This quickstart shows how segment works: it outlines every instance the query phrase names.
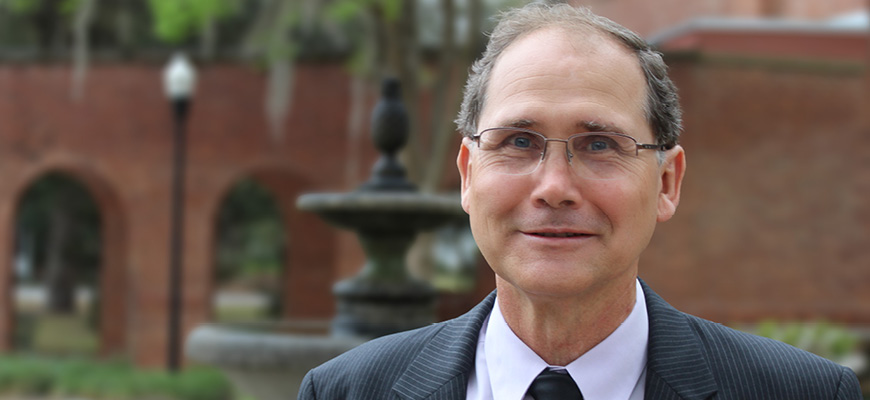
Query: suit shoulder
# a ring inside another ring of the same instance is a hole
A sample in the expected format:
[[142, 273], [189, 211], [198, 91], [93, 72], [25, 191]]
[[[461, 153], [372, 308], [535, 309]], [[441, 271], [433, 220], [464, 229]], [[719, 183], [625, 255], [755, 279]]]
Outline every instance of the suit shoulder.
[[464, 386], [467, 373], [472, 367], [480, 328], [492, 309], [496, 292], [492, 292], [480, 303], [462, 316], [432, 325], [371, 340], [337, 357], [310, 371], [305, 377], [300, 388], [299, 399], [376, 399], [392, 397], [392, 390], [419, 393], [425, 391], [432, 393], [450, 384], [451, 390]]
[[[775, 340], [735, 330], [716, 323], [688, 315], [689, 321], [697, 333], [704, 346], [708, 361], [720, 384], [742, 393], [747, 390], [771, 390], [775, 393], [784, 393], [780, 390], [802, 393], [818, 393], [819, 397], [810, 398], [861, 398], [851, 396], [859, 393], [855, 392], [858, 383], [854, 373], [849, 369], [819, 356]], [[849, 393], [844, 397], [834, 397], [835, 393]]]

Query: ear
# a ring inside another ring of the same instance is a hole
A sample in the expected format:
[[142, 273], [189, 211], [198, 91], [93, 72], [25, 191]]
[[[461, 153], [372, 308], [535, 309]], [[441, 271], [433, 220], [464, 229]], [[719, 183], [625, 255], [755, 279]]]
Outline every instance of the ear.
[[657, 211], [657, 222], [664, 222], [670, 219], [675, 213], [680, 200], [681, 187], [686, 168], [686, 162], [685, 153], [682, 147], [678, 145], [672, 149], [667, 151], [666, 157], [661, 166], [661, 189], [659, 195]]
[[461, 205], [468, 214], [469, 210], [468, 191], [470, 186], [472, 169], [470, 157], [471, 158], [469, 146], [471, 145], [471, 141], [467, 137], [462, 140], [457, 157], [457, 168], [458, 168], [461, 180]]

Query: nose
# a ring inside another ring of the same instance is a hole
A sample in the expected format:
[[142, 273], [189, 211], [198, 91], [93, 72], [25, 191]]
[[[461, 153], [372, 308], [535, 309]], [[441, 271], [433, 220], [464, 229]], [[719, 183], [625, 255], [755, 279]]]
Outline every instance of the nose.
[[531, 200], [538, 206], [555, 208], [570, 207], [578, 207], [582, 202], [582, 196], [580, 182], [573, 170], [571, 163], [571, 154], [566, 150], [564, 154], [558, 151], [547, 151], [532, 176], [536, 181], [531, 194]]

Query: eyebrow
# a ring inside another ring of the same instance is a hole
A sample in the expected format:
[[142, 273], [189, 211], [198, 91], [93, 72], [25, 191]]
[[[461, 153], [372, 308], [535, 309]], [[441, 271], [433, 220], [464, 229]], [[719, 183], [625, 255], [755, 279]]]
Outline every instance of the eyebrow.
[[598, 121], [590, 120], [592, 121], [583, 121], [577, 124], [578, 127], [584, 128], [588, 131], [593, 132], [605, 132], [624, 133], [624, 131], [614, 125]]
[[[625, 133], [625, 131], [614, 125], [596, 120], [585, 120], [577, 123], [575, 125], [578, 129], [590, 132], [604, 132]], [[536, 120], [522, 118], [519, 119], [507, 121], [501, 126], [507, 127], [531, 129], [539, 125], [539, 124]]]
[[526, 119], [517, 119], [515, 120], [511, 120], [501, 125], [505, 127], [522, 128], [532, 128], [538, 124], [534, 120]]

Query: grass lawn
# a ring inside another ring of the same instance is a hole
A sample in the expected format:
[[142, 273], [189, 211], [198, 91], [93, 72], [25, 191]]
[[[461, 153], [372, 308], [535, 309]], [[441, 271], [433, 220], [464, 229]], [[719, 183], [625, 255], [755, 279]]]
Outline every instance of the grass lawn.
[[[15, 339], [16, 353], [0, 356], [0, 400], [253, 400], [236, 393], [230, 383], [217, 369], [196, 365], [173, 376], [162, 370], [140, 370], [124, 360], [98, 360], [99, 338], [94, 321], [90, 320], [86, 311], [90, 308], [82, 305], [75, 314], [59, 314], [47, 312], [41, 304], [19, 302], [17, 306]], [[215, 311], [216, 319], [222, 322], [248, 322], [268, 319], [268, 310], [263, 302], [221, 302]]]
[[0, 398], [51, 399], [128, 400], [238, 400], [229, 382], [215, 369], [200, 367], [189, 368], [177, 374], [171, 374], [162, 370], [141, 370], [123, 361], [99, 361], [80, 358], [47, 358], [25, 355], [13, 355], [0, 358]]

